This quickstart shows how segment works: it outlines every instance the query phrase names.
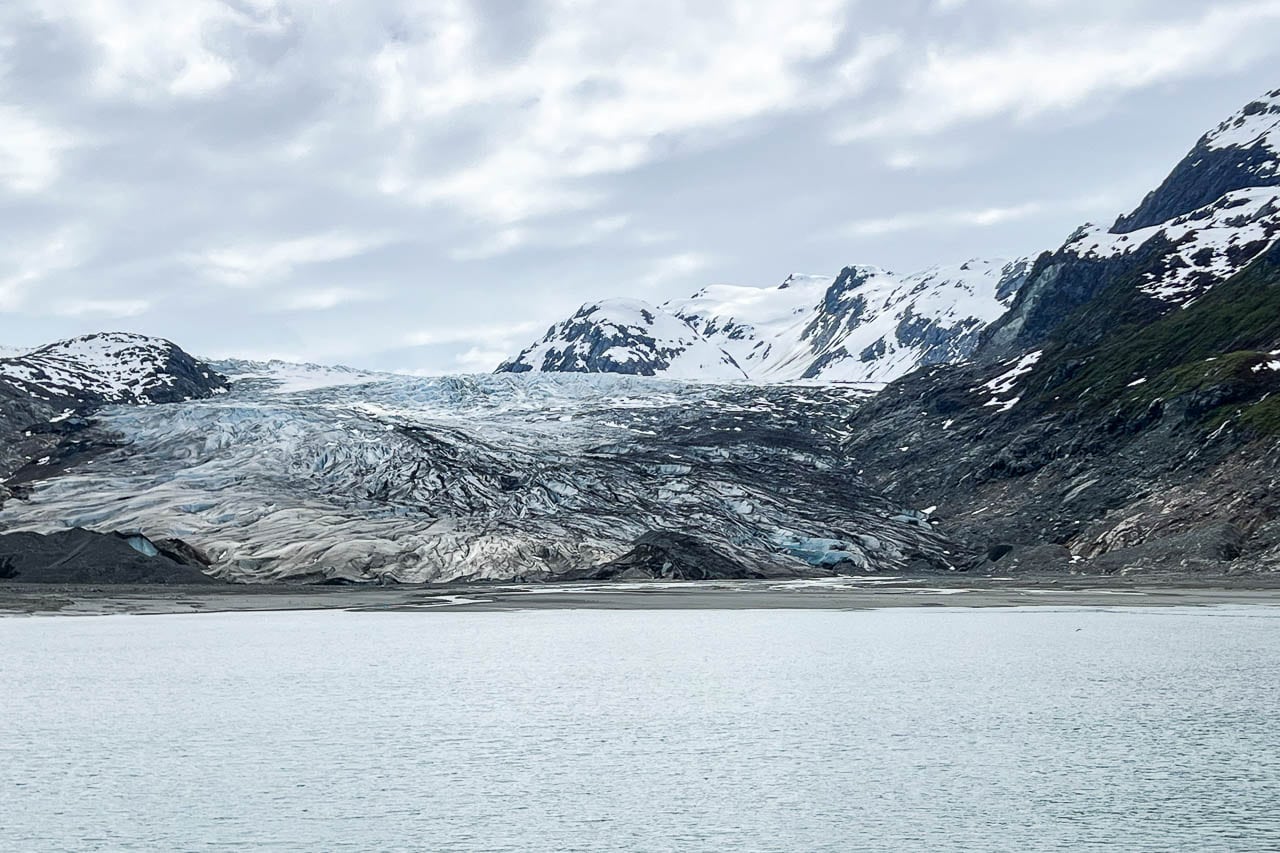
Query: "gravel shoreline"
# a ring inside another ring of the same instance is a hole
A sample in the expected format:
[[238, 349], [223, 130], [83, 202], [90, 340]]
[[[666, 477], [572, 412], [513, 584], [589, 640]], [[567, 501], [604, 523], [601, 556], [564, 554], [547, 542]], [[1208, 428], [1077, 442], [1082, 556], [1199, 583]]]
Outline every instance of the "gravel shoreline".
[[361, 587], [326, 587], [285, 585], [165, 586], [151, 585], [55, 585], [0, 582], [0, 616], [145, 615], [332, 609], [393, 612], [498, 611], [584, 609], [873, 609], [891, 607], [977, 607], [1062, 606], [1080, 607], [1280, 604], [1280, 579], [1267, 576], [1211, 577], [1094, 577], [1074, 576], [997, 578], [964, 576], [922, 577], [872, 577], [787, 581], [583, 583]]

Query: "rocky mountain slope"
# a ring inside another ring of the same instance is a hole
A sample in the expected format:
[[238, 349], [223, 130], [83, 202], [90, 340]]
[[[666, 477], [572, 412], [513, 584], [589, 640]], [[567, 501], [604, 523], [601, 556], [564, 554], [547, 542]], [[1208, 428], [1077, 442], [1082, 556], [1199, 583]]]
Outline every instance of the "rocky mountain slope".
[[1056, 252], [1041, 256], [1008, 313], [986, 332], [970, 363], [923, 370], [893, 384], [851, 418], [847, 451], [859, 460], [872, 484], [900, 501], [938, 503], [939, 528], [998, 569], [1051, 567], [1096, 571], [1280, 569], [1280, 252], [1277, 126], [1280, 92], [1273, 92], [1207, 134], [1155, 192], [1109, 230], [1083, 228]]
[[902, 276], [871, 266], [847, 267], [837, 277], [791, 276], [775, 289], [716, 284], [687, 298], [653, 306], [634, 300], [613, 300], [585, 305], [569, 319], [552, 327], [542, 339], [499, 367], [497, 372], [563, 372], [616, 373], [709, 381], [781, 382], [790, 380], [841, 381], [879, 387], [922, 364], [946, 363], [967, 357], [977, 345], [979, 332], [1005, 312], [1030, 268], [1027, 261], [973, 261]]
[[[1259, 257], [1280, 235], [1280, 90], [1276, 91], [1249, 105], [1204, 136], [1161, 185], [1147, 196], [1133, 213], [1120, 217], [1109, 230], [1088, 224], [1076, 231], [1059, 250], [1041, 256], [1007, 313], [992, 325], [981, 353], [986, 359], [1005, 357], [1035, 349], [1071, 314], [1115, 286], [1122, 294], [1138, 293], [1126, 301], [1128, 309], [1139, 312], [1128, 320], [1152, 319], [1175, 307], [1185, 307]], [[1084, 330], [1100, 342], [1111, 328], [1108, 317]]]
[[225, 380], [169, 341], [126, 333], [100, 333], [57, 342], [11, 357], [0, 358], [0, 383], [39, 400], [75, 408], [113, 403], [137, 404], [175, 402], [210, 395], [226, 388]]
[[713, 344], [679, 318], [638, 300], [613, 299], [582, 306], [574, 315], [551, 328], [541, 341], [524, 350], [517, 358], [502, 365], [497, 372], [609, 373], [711, 381], [745, 380], [748, 376], [733, 357]]

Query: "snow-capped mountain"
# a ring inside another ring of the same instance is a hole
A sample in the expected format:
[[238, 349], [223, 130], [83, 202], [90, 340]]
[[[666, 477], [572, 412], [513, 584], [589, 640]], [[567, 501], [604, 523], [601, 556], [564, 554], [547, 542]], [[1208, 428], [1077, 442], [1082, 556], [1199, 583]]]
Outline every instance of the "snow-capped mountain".
[[35, 398], [69, 404], [146, 403], [173, 402], [206, 396], [226, 388], [225, 379], [169, 341], [128, 333], [99, 333], [53, 343], [20, 355], [0, 359], [0, 381]]
[[995, 261], [974, 259], [957, 265], [936, 267], [901, 278], [873, 267], [846, 268], [828, 289], [801, 338], [814, 357], [800, 378], [859, 382], [881, 385], [905, 375], [919, 366], [956, 362], [965, 358], [976, 348], [982, 330], [1002, 315], [1024, 281], [1031, 264], [1027, 260]]
[[[1010, 358], [1038, 347], [1061, 320], [1111, 288], [1135, 288], [1149, 299], [1140, 312], [1151, 319], [1180, 306], [1185, 308], [1253, 262], [1280, 239], [1280, 89], [1248, 105], [1201, 138], [1158, 188], [1149, 194], [1132, 213], [1121, 217], [1108, 229], [1090, 223], [1080, 228], [1055, 252], [1041, 257], [1007, 314], [992, 325], [984, 351], [992, 358]], [[1105, 312], [1088, 328], [1100, 335], [1106, 329]]]
[[554, 326], [543, 339], [497, 369], [501, 372], [588, 372], [625, 373], [705, 381], [777, 382], [803, 379], [881, 385], [921, 365], [957, 360], [970, 354], [982, 330], [1004, 312], [1029, 270], [1028, 261], [973, 261], [902, 276], [871, 266], [848, 267], [833, 279], [815, 275], [791, 276], [775, 289], [720, 284], [705, 288], [688, 298], [654, 306], [634, 300], [611, 300], [587, 305], [568, 320]]
[[706, 287], [686, 299], [669, 301], [660, 308], [682, 321], [706, 340], [731, 357], [751, 379], [761, 380], [798, 375], [811, 359], [808, 348], [801, 343], [805, 327], [812, 321], [812, 313], [831, 284], [831, 276], [809, 275], [791, 275], [777, 287], [765, 288], [722, 284]]
[[549, 329], [542, 339], [499, 367], [497, 372], [612, 373], [710, 381], [737, 381], [746, 379], [747, 375], [731, 356], [699, 334], [685, 322], [665, 311], [638, 300], [612, 299], [584, 305], [572, 316]]
[[1056, 251], [1040, 257], [1005, 315], [991, 325], [969, 362], [918, 371], [893, 384], [855, 413], [847, 451], [864, 462], [870, 480], [886, 493], [914, 502], [936, 503], [957, 539], [988, 550], [988, 563], [1006, 568], [1111, 571], [1280, 571], [1280, 494], [1276, 479], [1280, 450], [1280, 285], [1280, 89], [1248, 105], [1200, 139], [1156, 190], [1108, 229], [1086, 225]]

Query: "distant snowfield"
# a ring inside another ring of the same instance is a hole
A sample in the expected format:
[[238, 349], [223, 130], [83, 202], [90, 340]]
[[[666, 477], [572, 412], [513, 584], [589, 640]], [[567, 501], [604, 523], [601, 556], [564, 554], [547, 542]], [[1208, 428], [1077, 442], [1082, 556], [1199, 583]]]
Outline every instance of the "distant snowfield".
[[234, 382], [238, 381], [262, 383], [264, 391], [276, 394], [289, 394], [333, 388], [361, 385], [405, 379], [403, 375], [391, 373], [368, 371], [337, 365], [323, 365], [279, 361], [259, 362], [230, 359], [209, 363]]
[[959, 361], [973, 351], [982, 330], [1006, 311], [1031, 266], [1027, 258], [1014, 261], [974, 259], [903, 276], [874, 266], [849, 266], [837, 276], [791, 275], [777, 288], [716, 284], [685, 298], [654, 305], [632, 299], [606, 299], [586, 305], [499, 369], [514, 372], [585, 372], [626, 373], [692, 380], [763, 383], [801, 381], [849, 382], [878, 388], [922, 365]]

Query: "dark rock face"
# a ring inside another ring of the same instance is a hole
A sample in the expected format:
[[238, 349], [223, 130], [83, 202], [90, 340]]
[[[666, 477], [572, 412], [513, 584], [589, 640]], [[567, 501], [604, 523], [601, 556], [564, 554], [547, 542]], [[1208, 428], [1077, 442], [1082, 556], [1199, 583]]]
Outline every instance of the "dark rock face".
[[583, 306], [569, 319], [550, 328], [543, 339], [496, 369], [498, 373], [550, 372], [575, 373], [610, 373], [641, 376], [653, 376], [670, 371], [677, 360], [683, 358], [706, 371], [708, 379], [745, 379], [745, 374], [731, 357], [708, 342], [681, 320], [632, 300], [609, 300]]
[[1269, 93], [1266, 99], [1253, 102], [1211, 134], [1206, 134], [1156, 190], [1152, 191], [1130, 215], [1119, 217], [1112, 230], [1116, 233], [1126, 233], [1161, 223], [1208, 205], [1230, 192], [1249, 187], [1280, 185], [1280, 170], [1276, 169], [1276, 152], [1263, 145], [1249, 144], [1217, 147], [1213, 145], [1213, 136], [1252, 123], [1264, 127], [1268, 116], [1280, 119], [1280, 89]]
[[[1156, 238], [1134, 255], [1111, 259], [1083, 259], [1066, 250], [1040, 256], [1025, 285], [1017, 293], [1007, 313], [982, 332], [982, 341], [975, 349], [979, 358], [989, 363], [1035, 349], [1057, 330], [1065, 318], [1089, 303], [1108, 286], [1130, 277], [1170, 251], [1170, 246]], [[1162, 310], [1153, 305], [1152, 311]]]
[[0, 579], [24, 583], [97, 584], [217, 584], [221, 582], [205, 574], [196, 549], [177, 540], [153, 541], [139, 534], [97, 533], [78, 528], [44, 535], [33, 533], [12, 533], [0, 535]]
[[1216, 286], [1187, 308], [1152, 317], [1147, 298], [1122, 278], [1104, 285], [1086, 304], [1044, 331], [1040, 356], [925, 369], [892, 384], [853, 416], [848, 450], [874, 486], [902, 505], [938, 505], [934, 526], [961, 544], [964, 564], [978, 571], [1178, 572], [1262, 570], [1277, 565], [1276, 519], [1280, 518], [1280, 378], [1280, 285], [1280, 248], [1274, 248], [1232, 279]]
[[637, 539], [633, 548], [618, 558], [593, 568], [583, 575], [583, 579], [604, 580], [627, 579], [665, 579], [696, 580], [794, 577], [813, 573], [782, 563], [762, 560], [748, 553], [729, 554], [690, 534], [672, 531], [651, 531]]
[[[1101, 342], [1116, 325], [1152, 321], [1171, 310], [1188, 305], [1261, 256], [1280, 235], [1280, 202], [1273, 188], [1280, 187], [1280, 93], [1279, 89], [1247, 107], [1202, 138], [1162, 183], [1129, 215], [1120, 217], [1108, 232], [1087, 226], [1074, 233], [1058, 251], [1042, 255], [1005, 315], [986, 329], [976, 357], [990, 363], [1038, 348], [1070, 325], [1076, 342]], [[1133, 298], [1135, 289], [1148, 298]]]

